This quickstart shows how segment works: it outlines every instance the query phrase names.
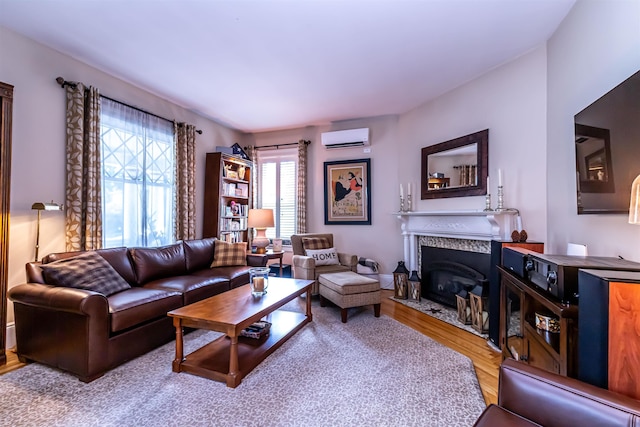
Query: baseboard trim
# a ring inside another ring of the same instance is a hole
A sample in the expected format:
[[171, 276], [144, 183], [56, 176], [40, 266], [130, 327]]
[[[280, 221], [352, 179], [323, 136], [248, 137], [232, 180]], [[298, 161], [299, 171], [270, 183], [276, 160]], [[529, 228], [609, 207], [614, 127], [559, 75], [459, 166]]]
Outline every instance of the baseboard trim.
[[15, 347], [16, 345], [15, 324], [16, 323], [12, 322], [8, 324], [7, 323], [6, 334], [6, 349], [10, 349]]

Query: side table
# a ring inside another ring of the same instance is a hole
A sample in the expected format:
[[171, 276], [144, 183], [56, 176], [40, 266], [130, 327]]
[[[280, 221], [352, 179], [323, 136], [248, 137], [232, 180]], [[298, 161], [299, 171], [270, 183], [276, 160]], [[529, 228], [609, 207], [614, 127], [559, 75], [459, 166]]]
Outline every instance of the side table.
[[280, 267], [279, 268], [279, 277], [283, 277], [283, 261], [284, 251], [278, 251], [274, 252], [273, 250], [269, 249], [266, 253], [262, 254], [254, 254], [248, 251], [248, 255], [255, 256], [264, 256], [266, 255], [268, 259], [278, 259]]

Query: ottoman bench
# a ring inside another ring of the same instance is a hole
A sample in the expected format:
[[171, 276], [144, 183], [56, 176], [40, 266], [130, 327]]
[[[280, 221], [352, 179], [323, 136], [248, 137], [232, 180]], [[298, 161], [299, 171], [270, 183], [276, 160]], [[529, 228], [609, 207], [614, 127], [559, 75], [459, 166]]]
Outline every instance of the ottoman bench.
[[375, 318], [380, 316], [381, 294], [379, 281], [368, 277], [363, 276], [351, 271], [327, 273], [318, 276], [320, 300], [321, 307], [326, 306], [326, 300], [329, 300], [341, 308], [341, 319], [343, 323], [347, 323], [347, 309], [353, 307], [357, 307], [369, 305], [373, 305]]

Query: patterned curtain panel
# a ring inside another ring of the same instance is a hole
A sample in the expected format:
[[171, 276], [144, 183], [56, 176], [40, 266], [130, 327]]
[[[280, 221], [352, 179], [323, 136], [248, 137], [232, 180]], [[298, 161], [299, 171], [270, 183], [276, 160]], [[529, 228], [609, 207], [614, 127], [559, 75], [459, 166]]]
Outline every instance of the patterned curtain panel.
[[67, 130], [66, 153], [67, 158], [66, 213], [66, 251], [73, 251], [98, 249], [102, 247], [102, 214], [100, 144], [100, 98], [98, 89], [93, 87], [86, 88], [81, 82], [74, 85], [66, 85], [67, 107], [66, 116]]
[[307, 147], [310, 142], [311, 141], [301, 140], [298, 143], [298, 170], [297, 193], [297, 207], [298, 211], [297, 220], [297, 225], [296, 229], [298, 234], [306, 233], [307, 231], [306, 221], [307, 203], [306, 193], [307, 171]]
[[256, 150], [254, 146], [248, 146], [244, 148], [246, 153], [249, 158], [253, 164], [252, 174], [251, 179], [252, 194], [251, 201], [251, 208], [256, 208], [257, 204], [257, 192], [258, 188], [257, 181], [257, 176], [258, 176], [256, 167], [258, 163], [258, 150]]
[[182, 240], [195, 239], [196, 230], [195, 221], [195, 150], [196, 128], [194, 125], [184, 124], [176, 124], [176, 180], [175, 233], [176, 240]]

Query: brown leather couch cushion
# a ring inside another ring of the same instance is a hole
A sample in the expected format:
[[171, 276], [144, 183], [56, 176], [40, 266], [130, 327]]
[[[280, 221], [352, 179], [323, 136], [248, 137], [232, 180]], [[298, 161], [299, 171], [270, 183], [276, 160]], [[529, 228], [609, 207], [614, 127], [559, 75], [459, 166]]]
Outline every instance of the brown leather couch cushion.
[[188, 272], [191, 272], [207, 268], [210, 266], [213, 260], [214, 252], [214, 244], [217, 239], [215, 238], [203, 238], [205, 239], [189, 240], [183, 241], [186, 260], [186, 268]]
[[141, 285], [156, 279], [181, 275], [186, 274], [186, 267], [184, 249], [181, 242], [176, 244], [154, 248], [130, 248], [129, 251], [136, 275], [138, 284]]
[[183, 304], [187, 305], [200, 300], [206, 298], [222, 293], [230, 289], [229, 280], [223, 276], [217, 275], [212, 275], [209, 277], [205, 275], [189, 275], [187, 276], [180, 276], [164, 278], [152, 281], [143, 286], [147, 289], [161, 289], [179, 292], [183, 295]]
[[108, 297], [109, 309], [111, 316], [111, 332], [119, 332], [131, 327], [137, 326], [151, 320], [166, 316], [168, 312], [183, 305], [183, 300], [182, 296], [179, 292], [163, 289], [151, 289], [135, 287], [123, 292], [117, 293]]
[[[128, 250], [125, 246], [116, 248], [100, 249], [96, 251], [131, 285], [136, 284], [136, 276], [128, 254]], [[76, 256], [83, 252], [74, 251], [49, 254], [42, 258], [42, 264], [46, 264], [52, 262]], [[27, 266], [27, 280], [39, 283], [45, 283], [41, 275], [41, 271], [32, 264]]]
[[532, 422], [518, 415], [492, 404], [481, 415], [474, 425], [474, 427], [499, 427], [503, 426], [508, 427], [534, 427], [536, 426], [543, 427], [538, 424]]

